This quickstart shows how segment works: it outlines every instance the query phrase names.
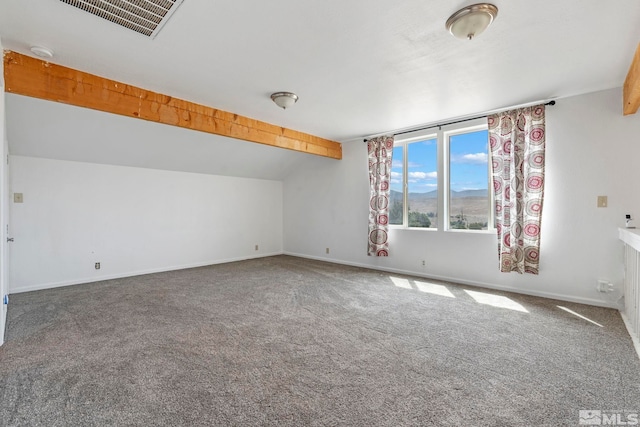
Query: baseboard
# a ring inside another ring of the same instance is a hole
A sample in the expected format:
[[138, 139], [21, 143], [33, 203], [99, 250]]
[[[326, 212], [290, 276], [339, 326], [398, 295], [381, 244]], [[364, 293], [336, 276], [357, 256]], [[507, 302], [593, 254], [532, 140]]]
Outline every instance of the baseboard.
[[618, 309], [619, 307], [612, 303], [594, 299], [577, 297], [568, 295], [544, 292], [523, 290], [518, 288], [477, 281], [471, 281], [459, 278], [435, 275], [426, 275], [420, 272], [384, 267], [373, 266], [366, 264], [352, 262], [329, 258], [312, 256], [308, 255], [285, 251], [283, 255], [286, 255], [338, 264], [387, 272], [407, 275], [419, 277], [427, 279], [449, 282], [465, 285], [503, 291], [564, 301], [602, 307]]
[[117, 274], [94, 277], [83, 278], [67, 281], [53, 282], [22, 287], [18, 289], [10, 289], [10, 294], [15, 294], [67, 286], [91, 283], [96, 282], [123, 278], [163, 272], [180, 270], [207, 266], [267, 257], [280, 255], [284, 252], [274, 252], [252, 256], [246, 256], [209, 261], [198, 263], [175, 266], [157, 268]]
[[279, 255], [286, 255], [332, 263], [392, 273], [401, 274], [448, 282], [509, 292], [589, 305], [611, 308], [618, 308], [615, 304], [593, 299], [576, 297], [562, 294], [524, 290], [517, 288], [476, 281], [471, 281], [459, 278], [435, 275], [426, 275], [420, 272], [392, 268], [382, 267], [330, 258], [313, 256], [292, 252], [285, 251], [256, 255], [258, 256], [244, 256], [184, 265], [166, 267], [95, 277], [82, 278], [69, 281], [54, 282], [27, 286], [15, 290], [11, 289], [9, 293], [14, 294], [61, 287], [143, 275], [220, 264]]
[[620, 311], [621, 316], [623, 320], [629, 334], [632, 340], [635, 349], [637, 353], [639, 358], [640, 358], [640, 341], [636, 335], [634, 334], [632, 326], [631, 328], [631, 323], [623, 311]]

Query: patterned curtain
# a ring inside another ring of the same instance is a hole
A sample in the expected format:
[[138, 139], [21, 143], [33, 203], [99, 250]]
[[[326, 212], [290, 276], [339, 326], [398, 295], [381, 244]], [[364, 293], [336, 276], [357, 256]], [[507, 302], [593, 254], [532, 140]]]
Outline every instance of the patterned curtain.
[[388, 256], [388, 218], [389, 212], [390, 178], [394, 140], [394, 136], [383, 136], [367, 140], [370, 186], [369, 220], [368, 235], [368, 256]]
[[493, 184], [495, 195], [495, 214], [498, 239], [498, 252], [501, 272], [512, 272], [538, 274], [539, 270], [540, 227], [543, 203], [545, 152], [545, 105], [539, 105], [504, 112], [488, 116], [489, 138]]

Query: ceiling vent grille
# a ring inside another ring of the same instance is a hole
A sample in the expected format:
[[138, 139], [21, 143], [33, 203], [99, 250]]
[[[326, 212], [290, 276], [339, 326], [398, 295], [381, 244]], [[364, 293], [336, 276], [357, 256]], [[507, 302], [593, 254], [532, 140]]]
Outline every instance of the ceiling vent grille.
[[59, 0], [65, 3], [132, 30], [152, 38], [154, 38], [165, 24], [183, 0]]

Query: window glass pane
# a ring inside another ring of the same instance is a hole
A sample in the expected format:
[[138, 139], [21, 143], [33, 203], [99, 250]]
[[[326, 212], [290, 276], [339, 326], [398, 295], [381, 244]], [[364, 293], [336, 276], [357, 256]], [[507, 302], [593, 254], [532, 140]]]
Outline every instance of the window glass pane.
[[403, 224], [403, 158], [403, 146], [396, 146], [393, 150], [391, 176], [389, 224], [399, 225]]
[[488, 181], [488, 130], [482, 130], [463, 134], [454, 135], [449, 138], [450, 169], [449, 225], [450, 229], [467, 229], [484, 230], [488, 228], [490, 200]]
[[437, 228], [437, 207], [438, 203], [437, 190], [437, 139], [434, 138], [415, 142], [408, 144], [407, 151], [407, 175], [408, 227], [433, 228]]

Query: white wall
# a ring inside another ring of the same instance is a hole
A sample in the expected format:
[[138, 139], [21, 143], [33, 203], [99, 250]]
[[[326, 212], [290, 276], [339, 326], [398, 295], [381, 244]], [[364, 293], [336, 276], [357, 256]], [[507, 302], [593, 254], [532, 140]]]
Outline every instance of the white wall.
[[[17, 156], [11, 156], [12, 191], [23, 193], [24, 203], [11, 203], [12, 233], [15, 240], [11, 248], [10, 289], [12, 293], [158, 271], [177, 269], [282, 253], [282, 182], [97, 164]], [[94, 270], [94, 262], [101, 262], [101, 270]]]
[[[284, 250], [289, 254], [418, 275], [519, 292], [599, 305], [615, 306], [619, 293], [606, 295], [596, 292], [597, 279], [609, 279], [620, 289], [622, 285], [622, 243], [617, 239], [618, 227], [624, 225], [624, 214], [629, 213], [640, 219], [640, 115], [623, 117], [621, 88], [558, 100], [557, 106], [547, 107], [547, 131], [546, 182], [541, 241], [541, 270], [538, 276], [498, 272], [496, 235], [437, 231], [392, 229], [390, 233], [390, 256], [386, 258], [367, 257], [368, 178], [366, 145], [360, 140], [343, 144], [343, 161], [335, 162], [320, 158], [309, 158], [284, 181]], [[609, 208], [596, 208], [596, 195], [608, 195]], [[325, 254], [325, 247], [330, 247], [330, 255]], [[425, 258], [426, 266], [420, 264]]]
[[[2, 139], [2, 143], [0, 151], [0, 308], [0, 346], [4, 341], [4, 336], [6, 321], [7, 307], [3, 302], [4, 296], [8, 294], [8, 254], [6, 226], [9, 222], [8, 213], [8, 205], [10, 192], [9, 188], [8, 169], [6, 158], [8, 151], [8, 145], [5, 127], [5, 103], [4, 80], [4, 60], [0, 66], [0, 136]], [[0, 52], [3, 52], [1, 40], [0, 42]]]
[[[561, 100], [547, 111], [547, 176], [542, 235], [541, 271], [539, 276], [498, 273], [495, 235], [436, 231], [391, 230], [391, 257], [377, 258], [366, 257], [368, 187], [366, 145], [360, 141], [344, 143], [342, 162], [314, 156], [303, 156], [284, 182], [208, 175], [15, 156], [11, 157], [12, 192], [24, 192], [24, 204], [11, 203], [12, 231], [10, 292], [16, 292], [280, 253], [334, 261], [600, 305], [615, 305], [617, 295], [599, 294], [595, 288], [597, 278], [609, 279], [619, 288], [622, 282], [622, 246], [617, 237], [617, 227], [623, 225], [626, 212], [637, 216], [640, 227], [640, 169], [633, 162], [640, 157], [640, 115], [622, 117], [620, 88]], [[596, 195], [608, 195], [609, 208], [596, 208]], [[92, 267], [100, 261], [101, 271]]]

